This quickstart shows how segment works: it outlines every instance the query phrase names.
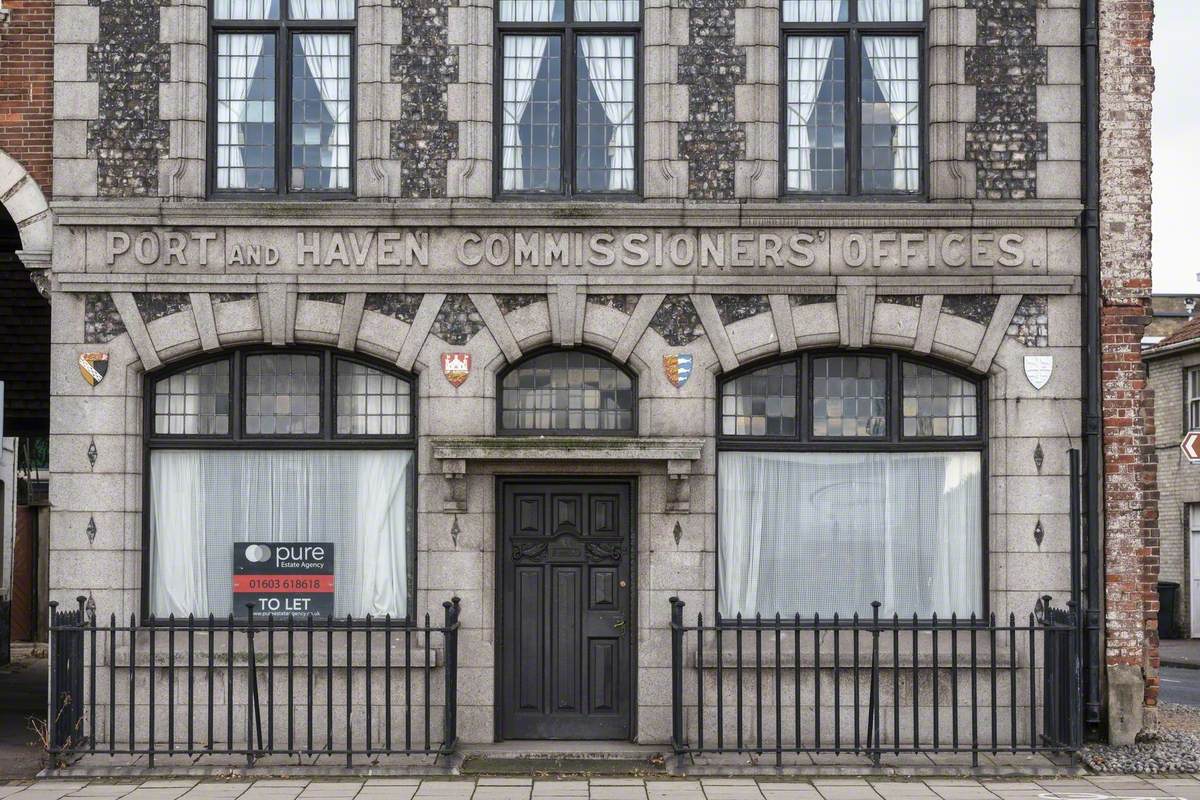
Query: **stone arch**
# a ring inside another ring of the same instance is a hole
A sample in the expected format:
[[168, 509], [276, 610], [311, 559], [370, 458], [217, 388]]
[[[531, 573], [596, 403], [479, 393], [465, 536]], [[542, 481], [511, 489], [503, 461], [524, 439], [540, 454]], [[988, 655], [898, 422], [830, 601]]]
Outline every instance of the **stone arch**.
[[29, 269], [44, 269], [49, 267], [53, 235], [52, 213], [43, 190], [20, 162], [0, 148], [0, 201], [17, 226], [21, 237], [21, 250], [17, 252], [20, 259]]

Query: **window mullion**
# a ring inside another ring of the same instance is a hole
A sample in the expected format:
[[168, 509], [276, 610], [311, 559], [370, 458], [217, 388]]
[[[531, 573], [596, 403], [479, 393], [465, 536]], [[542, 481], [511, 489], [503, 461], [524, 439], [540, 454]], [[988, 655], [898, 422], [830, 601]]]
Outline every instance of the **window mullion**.
[[283, 22], [276, 37], [276, 194], [285, 195], [290, 192], [290, 150], [291, 106], [292, 87], [291, 82], [291, 47], [290, 32], [287, 23]]
[[861, 117], [862, 110], [861, 83], [862, 79], [861, 46], [859, 34], [856, 29], [852, 29], [847, 33], [846, 48], [847, 67], [846, 104], [846, 189], [849, 196], [857, 196], [861, 194]]
[[[560, 119], [562, 120], [560, 133], [561, 151], [560, 168], [563, 194], [574, 197], [576, 184], [575, 167], [575, 137], [577, 90], [576, 81], [576, 44], [574, 32], [569, 25], [564, 28], [562, 43], [562, 62], [560, 88]], [[573, 3], [567, 2], [569, 16]]]

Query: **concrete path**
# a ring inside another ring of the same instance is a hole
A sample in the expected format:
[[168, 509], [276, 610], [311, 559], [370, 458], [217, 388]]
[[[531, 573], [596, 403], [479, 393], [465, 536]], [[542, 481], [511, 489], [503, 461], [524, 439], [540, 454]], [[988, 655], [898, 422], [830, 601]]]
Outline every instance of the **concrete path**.
[[1200, 800], [1200, 781], [1192, 777], [1102, 777], [1021, 781], [928, 780], [922, 781], [870, 781], [862, 779], [836, 779], [796, 782], [743, 779], [655, 780], [619, 778], [580, 780], [544, 778], [485, 778], [461, 780], [426, 780], [397, 778], [333, 781], [300, 780], [218, 781], [157, 780], [137, 782], [43, 780], [0, 785], [0, 800], [586, 800]]

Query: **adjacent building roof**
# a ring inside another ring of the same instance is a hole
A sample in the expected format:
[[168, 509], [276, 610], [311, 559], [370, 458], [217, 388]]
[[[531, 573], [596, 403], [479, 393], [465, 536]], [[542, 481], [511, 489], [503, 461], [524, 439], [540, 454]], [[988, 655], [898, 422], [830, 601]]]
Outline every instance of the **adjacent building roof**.
[[1172, 333], [1150, 347], [1145, 351], [1144, 356], [1149, 358], [1196, 347], [1200, 347], [1200, 318], [1192, 318], [1179, 327]]

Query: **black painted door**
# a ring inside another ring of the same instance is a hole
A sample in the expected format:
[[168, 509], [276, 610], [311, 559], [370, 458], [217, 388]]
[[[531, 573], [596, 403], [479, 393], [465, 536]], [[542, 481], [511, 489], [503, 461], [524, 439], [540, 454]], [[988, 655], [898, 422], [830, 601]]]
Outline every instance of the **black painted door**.
[[501, 672], [499, 685], [501, 738], [510, 739], [629, 739], [631, 734], [631, 645], [633, 622], [631, 615], [631, 483], [614, 481], [520, 481], [503, 481], [500, 491], [500, 579]]

